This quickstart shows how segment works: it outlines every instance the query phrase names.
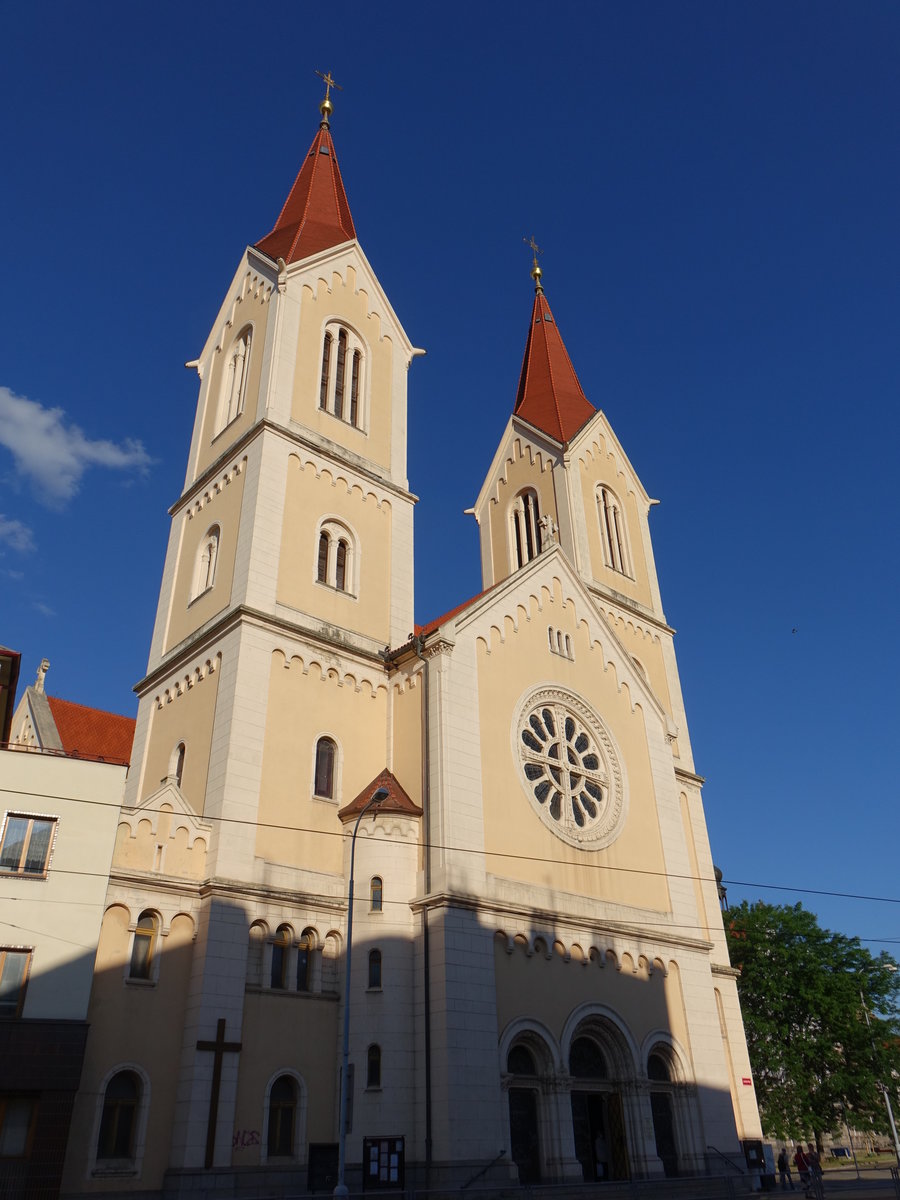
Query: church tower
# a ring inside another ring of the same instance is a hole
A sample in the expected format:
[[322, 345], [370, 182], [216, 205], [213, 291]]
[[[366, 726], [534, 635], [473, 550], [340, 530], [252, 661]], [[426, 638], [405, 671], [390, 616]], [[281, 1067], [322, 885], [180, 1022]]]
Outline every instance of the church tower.
[[[413, 497], [406, 474], [407, 370], [416, 355], [359, 244], [331, 133], [330, 75], [320, 124], [272, 231], [245, 251], [198, 359], [199, 395], [183, 493], [170, 510], [171, 530], [98, 948], [89, 1016], [91, 1030], [66, 1166], [66, 1193], [138, 1189], [169, 1199], [200, 1187], [210, 1196], [254, 1188], [268, 1195], [333, 1190], [342, 1134], [350, 1191], [716, 1174], [760, 1129], [672, 640], [662, 606], [648, 527], [652, 502], [607, 420], [583, 392], [534, 266], [535, 294], [514, 408], [475, 504], [485, 590], [424, 625], [413, 625]], [[339, 1115], [343, 1028], [349, 1039], [346, 1122]], [[347, 890], [355, 864], [352, 934]]]

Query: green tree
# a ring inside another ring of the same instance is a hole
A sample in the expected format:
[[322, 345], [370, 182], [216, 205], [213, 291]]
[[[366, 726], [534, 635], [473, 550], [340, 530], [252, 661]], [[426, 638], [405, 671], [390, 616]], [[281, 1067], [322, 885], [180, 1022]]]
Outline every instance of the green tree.
[[873, 956], [857, 939], [820, 928], [816, 917], [798, 904], [793, 907], [744, 902], [724, 915], [732, 963], [741, 972], [738, 985], [750, 1057], [764, 1131], [780, 1138], [821, 1135], [839, 1126], [843, 1108], [852, 1125], [884, 1131], [888, 1123], [881, 1084], [900, 1073], [900, 972], [890, 955]]

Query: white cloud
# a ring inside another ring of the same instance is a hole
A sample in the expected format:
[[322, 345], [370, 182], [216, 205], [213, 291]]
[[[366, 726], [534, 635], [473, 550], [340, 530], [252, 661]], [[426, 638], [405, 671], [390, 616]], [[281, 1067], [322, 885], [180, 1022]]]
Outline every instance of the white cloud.
[[52, 618], [56, 616], [56, 611], [42, 601], [35, 601], [33, 607], [44, 616]]
[[29, 551], [34, 549], [32, 530], [18, 520], [6, 517], [0, 512], [0, 545], [5, 544], [14, 550], [21, 551]]
[[52, 506], [58, 506], [72, 498], [77, 492], [83, 475], [89, 467], [98, 466], [119, 470], [134, 468], [145, 470], [152, 461], [140, 441], [130, 438], [118, 444], [107, 440], [92, 440], [76, 425], [67, 423], [64, 411], [59, 408], [48, 409], [38, 402], [15, 394], [5, 387], [0, 387], [0, 443], [12, 453], [19, 473], [38, 486], [40, 498]]

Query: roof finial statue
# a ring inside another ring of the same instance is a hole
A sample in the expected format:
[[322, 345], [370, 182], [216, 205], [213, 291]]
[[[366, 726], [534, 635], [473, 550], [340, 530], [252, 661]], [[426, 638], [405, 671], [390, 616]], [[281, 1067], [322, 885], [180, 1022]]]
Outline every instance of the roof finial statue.
[[532, 234], [530, 239], [523, 238], [523, 241], [531, 248], [533, 255], [533, 267], [531, 272], [531, 276], [535, 281], [535, 289], [536, 293], [542, 293], [543, 291], [541, 280], [542, 278], [542, 271], [538, 263], [538, 255], [544, 252], [537, 244]]
[[330, 71], [323, 73], [317, 70], [314, 72], [325, 82], [326, 88], [326, 94], [324, 99], [320, 104], [319, 108], [322, 115], [321, 128], [329, 128], [329, 116], [333, 111], [333, 106], [330, 100], [330, 91], [332, 87], [342, 90], [342, 86], [337, 84], [333, 78]]
[[46, 674], [50, 667], [50, 662], [44, 657], [38, 669], [34, 686], [36, 691], [40, 693], [44, 693], [44, 682]]

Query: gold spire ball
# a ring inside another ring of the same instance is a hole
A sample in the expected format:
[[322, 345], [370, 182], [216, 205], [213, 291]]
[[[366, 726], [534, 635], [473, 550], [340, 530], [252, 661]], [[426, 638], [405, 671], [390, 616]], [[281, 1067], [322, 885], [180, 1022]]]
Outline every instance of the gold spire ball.
[[532, 235], [531, 239], [523, 238], [523, 241], [530, 246], [533, 256], [533, 266], [530, 274], [535, 282], [535, 289], [536, 293], [542, 293], [542, 271], [538, 263], [538, 255], [543, 253]]
[[317, 70], [314, 73], [321, 78], [325, 83], [326, 87], [326, 92], [325, 97], [320, 104], [319, 109], [322, 116], [321, 128], [329, 128], [329, 117], [333, 110], [333, 105], [330, 99], [330, 91], [332, 87], [342, 90], [342, 86], [337, 84], [333, 78], [330, 71], [323, 73]]

